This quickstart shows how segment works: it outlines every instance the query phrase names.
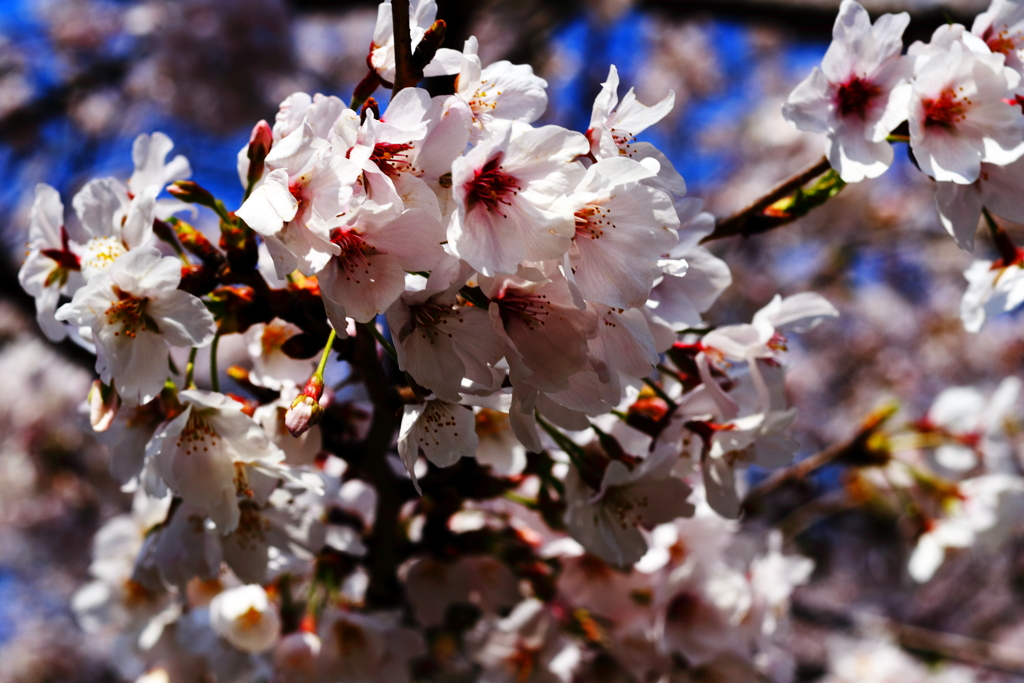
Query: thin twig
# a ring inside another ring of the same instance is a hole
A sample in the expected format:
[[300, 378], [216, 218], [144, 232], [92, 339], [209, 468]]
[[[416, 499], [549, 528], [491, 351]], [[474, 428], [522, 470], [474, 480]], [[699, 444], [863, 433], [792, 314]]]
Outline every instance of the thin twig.
[[[765, 230], [747, 230], [752, 219], [758, 217], [769, 207], [776, 202], [792, 194], [811, 181], [827, 172], [831, 167], [827, 158], [823, 157], [807, 169], [785, 181], [745, 208], [718, 222], [714, 231], [703, 239], [702, 243], [733, 236], [749, 236]], [[778, 225], [784, 224], [780, 221]]]
[[753, 504], [786, 482], [802, 480], [815, 471], [829, 464], [846, 457], [863, 454], [868, 451], [868, 442], [871, 437], [897, 410], [896, 406], [888, 405], [874, 412], [866, 418], [858, 432], [848, 440], [825, 449], [786, 468], [775, 472], [749, 491], [744, 500], [743, 507], [749, 513]]

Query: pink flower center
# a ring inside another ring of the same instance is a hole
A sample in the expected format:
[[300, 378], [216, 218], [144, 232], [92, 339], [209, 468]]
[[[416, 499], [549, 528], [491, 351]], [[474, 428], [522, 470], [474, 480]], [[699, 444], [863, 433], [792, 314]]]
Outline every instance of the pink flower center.
[[592, 205], [587, 205], [575, 213], [575, 239], [585, 238], [598, 239], [603, 235], [606, 228], [615, 228], [614, 223], [606, 217], [610, 212], [603, 207]]
[[1012, 36], [1007, 29], [994, 33], [994, 27], [990, 27], [984, 34], [984, 39], [987, 45], [992, 52], [1008, 55], [1016, 50], [1016, 46], [1022, 37], [1018, 34]]
[[950, 128], [965, 118], [966, 105], [972, 104], [970, 100], [965, 97], [962, 101], [952, 89], [947, 89], [936, 99], [928, 99], [921, 101], [924, 108], [924, 127], [939, 127]]
[[855, 116], [864, 119], [875, 98], [881, 94], [881, 90], [871, 82], [863, 80], [858, 77], [854, 77], [845, 83], [840, 85], [836, 93], [836, 104], [842, 117]]
[[400, 172], [407, 171], [411, 169], [406, 152], [413, 148], [413, 144], [397, 143], [377, 143], [370, 156], [370, 160], [386, 175], [393, 178], [398, 176]]
[[143, 308], [147, 300], [135, 298], [117, 288], [118, 301], [112, 304], [105, 313], [108, 325], [119, 325], [121, 329], [114, 332], [114, 336], [119, 336], [122, 332], [128, 338], [136, 338], [138, 330], [147, 331], [147, 318], [144, 314]]
[[499, 304], [500, 315], [506, 324], [514, 320], [524, 323], [531, 331], [538, 325], [545, 325], [544, 318], [551, 314], [547, 296], [529, 293], [511, 294], [507, 293], [494, 300]]
[[475, 175], [473, 179], [465, 183], [467, 209], [471, 210], [480, 204], [488, 211], [498, 213], [504, 217], [508, 216], [500, 211], [499, 205], [511, 206], [510, 198], [518, 194], [521, 189], [516, 178], [504, 172], [500, 165], [503, 156], [499, 154], [484, 165]]
[[359, 271], [363, 271], [365, 275], [369, 274], [370, 257], [383, 253], [367, 243], [359, 232], [351, 228], [338, 228], [331, 231], [331, 242], [338, 246], [342, 252], [336, 257], [337, 264], [346, 274], [346, 279], [360, 284]]
[[441, 329], [440, 326], [448, 324], [450, 317], [460, 322], [464, 321], [451, 305], [435, 303], [426, 303], [413, 307], [410, 312], [413, 328], [433, 345], [435, 335], [445, 335], [450, 338], [454, 335]]

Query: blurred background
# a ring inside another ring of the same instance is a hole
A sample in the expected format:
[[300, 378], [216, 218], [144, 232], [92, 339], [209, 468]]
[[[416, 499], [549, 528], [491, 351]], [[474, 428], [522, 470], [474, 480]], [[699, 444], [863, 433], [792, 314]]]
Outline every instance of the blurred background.
[[[139, 132], [165, 131], [192, 163], [193, 178], [236, 209], [242, 194], [234, 159], [257, 119], [273, 119], [279, 101], [296, 90], [337, 95], [346, 100], [363, 74], [377, 3], [346, 0], [156, 0], [145, 2], [81, 0], [0, 0], [0, 232], [3, 260], [0, 281], [0, 682], [115, 681], [112, 645], [80, 633], [67, 606], [70, 594], [86, 579], [92, 533], [101, 522], [129, 505], [107, 476], [106, 456], [79, 409], [93, 376], [91, 357], [71, 344], [51, 345], [36, 330], [31, 299], [17, 285], [34, 185], [42, 181], [59, 188], [65, 203], [91, 177], [131, 175], [131, 143]], [[460, 48], [466, 36], [477, 35], [484, 65], [502, 59], [529, 64], [549, 82], [549, 109], [541, 121], [585, 131], [592, 102], [612, 63], [645, 104], [676, 92], [676, 111], [643, 136], [663, 149], [710, 212], [724, 217], [821, 157], [822, 138], [798, 132], [784, 122], [779, 108], [790, 90], [822, 59], [839, 0], [439, 0], [439, 17], [448, 22], [446, 46]], [[971, 384], [990, 392], [1003, 376], [1019, 374], [1024, 354], [1024, 321], [1010, 314], [993, 319], [979, 335], [965, 334], [957, 313], [971, 256], [958, 250], [938, 223], [930, 181], [911, 167], [904, 145], [897, 145], [897, 163], [884, 177], [846, 188], [835, 200], [800, 221], [755, 238], [721, 240], [712, 249], [731, 266], [735, 282], [706, 317], [713, 324], [745, 321], [774, 295], [814, 290], [832, 300], [844, 316], [790, 344], [789, 393], [800, 412], [793, 431], [806, 456], [852, 436], [866, 414], [886, 400], [899, 400], [904, 421], [919, 419], [943, 387]], [[816, 680], [827, 666], [823, 635], [849, 629], [863, 614], [1024, 649], [1024, 540], [995, 557], [963, 556], [943, 565], [934, 581], [919, 587], [906, 576], [907, 524], [896, 515], [819, 507], [791, 540], [818, 564], [812, 582], [794, 595], [794, 624], [785, 646], [797, 656], [799, 680]], [[988, 3], [975, 0], [866, 0], [870, 12], [908, 11], [913, 18], [904, 43], [927, 37], [946, 20], [969, 24]], [[841, 485], [836, 471], [825, 469], [808, 485], [785, 491], [758, 524], [806, 509]], [[1005, 666], [985, 674], [992, 680], [1024, 680], [1024, 669]], [[979, 257], [991, 257], [991, 246], [979, 239]]]

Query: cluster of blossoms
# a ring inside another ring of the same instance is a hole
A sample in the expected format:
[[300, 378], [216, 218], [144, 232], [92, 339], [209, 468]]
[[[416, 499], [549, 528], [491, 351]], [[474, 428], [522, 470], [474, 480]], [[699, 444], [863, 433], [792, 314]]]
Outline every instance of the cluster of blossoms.
[[967, 331], [979, 332], [987, 316], [1018, 307], [1024, 298], [1020, 251], [994, 217], [1024, 223], [1024, 60], [1024, 6], [1016, 0], [993, 0], [988, 10], [976, 17], [969, 31], [964, 25], [949, 23], [937, 29], [928, 43], [914, 42], [903, 55], [902, 35], [910, 20], [906, 13], [882, 15], [872, 24], [866, 10], [854, 0], [843, 0], [833, 31], [833, 40], [821, 64], [791, 94], [782, 112], [790, 123], [802, 130], [826, 134], [825, 153], [829, 162], [845, 183], [881, 176], [894, 161], [893, 143], [906, 143], [916, 167], [936, 181], [936, 203], [941, 223], [962, 249], [972, 252], [979, 220], [983, 214], [999, 256], [998, 260], [976, 260], [964, 274], [969, 283], [961, 304], [961, 318]]
[[[96, 353], [97, 379], [84, 407], [133, 509], [106, 522], [95, 538], [91, 581], [76, 594], [72, 605], [84, 630], [118, 632], [121, 673], [147, 683], [196, 680], [345, 682], [459, 679], [501, 682], [608, 680], [609, 672], [637, 681], [791, 681], [795, 663], [780, 647], [791, 592], [812, 574], [811, 560], [782, 552], [782, 534], [756, 535], [738, 521], [745, 509], [748, 469], [786, 467], [801, 449], [785, 432], [796, 416], [785, 395], [786, 351], [797, 334], [839, 315], [831, 303], [811, 291], [772, 299], [746, 323], [709, 327], [703, 316], [732, 281], [728, 266], [700, 245], [716, 226], [662, 152], [636, 137], [670, 113], [673, 95], [649, 107], [620, 89], [612, 66], [584, 133], [535, 124], [546, 109], [546, 83], [525, 65], [481, 63], [474, 38], [459, 51], [439, 48], [444, 29], [430, 0], [409, 7], [410, 55], [395, 37], [392, 2], [382, 2], [364, 77], [349, 107], [337, 97], [296, 93], [282, 103], [273, 124], [260, 121], [236, 161], [245, 198], [235, 212], [191, 180], [189, 164], [160, 132], [135, 140], [131, 179], [93, 179], [74, 196], [72, 222], [53, 187], [37, 187], [21, 283], [36, 299], [39, 325], [51, 340], [69, 338]], [[877, 177], [893, 162], [892, 142], [907, 142], [920, 169], [936, 180], [939, 215], [960, 246], [970, 250], [983, 208], [1002, 260], [972, 265], [962, 316], [969, 329], [979, 329], [986, 313], [1024, 301], [1020, 253], [990, 214], [1016, 221], [1024, 131], [1021, 109], [1024, 6], [998, 0], [970, 29], [950, 24], [901, 54], [907, 15], [886, 15], [872, 25], [860, 4], [844, 1], [825, 63], [792, 93], [785, 115], [801, 128], [827, 133], [827, 158], [844, 182]], [[1011, 377], [989, 398], [973, 388], [948, 389], [923, 419], [892, 435], [872, 428], [844, 482], [850, 500], [914, 513], [918, 525], [908, 569], [914, 580], [927, 582], [956, 547], [1000, 545], [1015, 532], [1024, 490], [1011, 420], [1022, 385]], [[913, 679], [923, 669], [898, 650], [872, 646], [877, 664], [837, 647], [832, 680], [871, 680], [871, 667]], [[218, 341], [235, 334], [247, 361], [218, 373]], [[179, 218], [199, 206], [217, 214], [220, 240]], [[432, 96], [407, 77], [455, 75], [452, 93]], [[210, 352], [209, 391], [197, 387], [196, 356]], [[393, 90], [385, 108], [372, 97], [382, 86]]]

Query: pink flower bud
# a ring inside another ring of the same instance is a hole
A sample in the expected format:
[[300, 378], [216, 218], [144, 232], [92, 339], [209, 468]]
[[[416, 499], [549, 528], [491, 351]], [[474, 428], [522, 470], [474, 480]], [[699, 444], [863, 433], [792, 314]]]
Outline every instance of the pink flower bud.
[[254, 183], [262, 176], [264, 169], [264, 161], [271, 148], [273, 140], [273, 135], [271, 127], [264, 119], [256, 124], [251, 133], [247, 155], [250, 163], [247, 178], [250, 185]]
[[324, 410], [315, 399], [305, 394], [299, 394], [292, 403], [285, 416], [285, 425], [293, 437], [299, 437], [311, 427], [319, 422], [324, 417]]

